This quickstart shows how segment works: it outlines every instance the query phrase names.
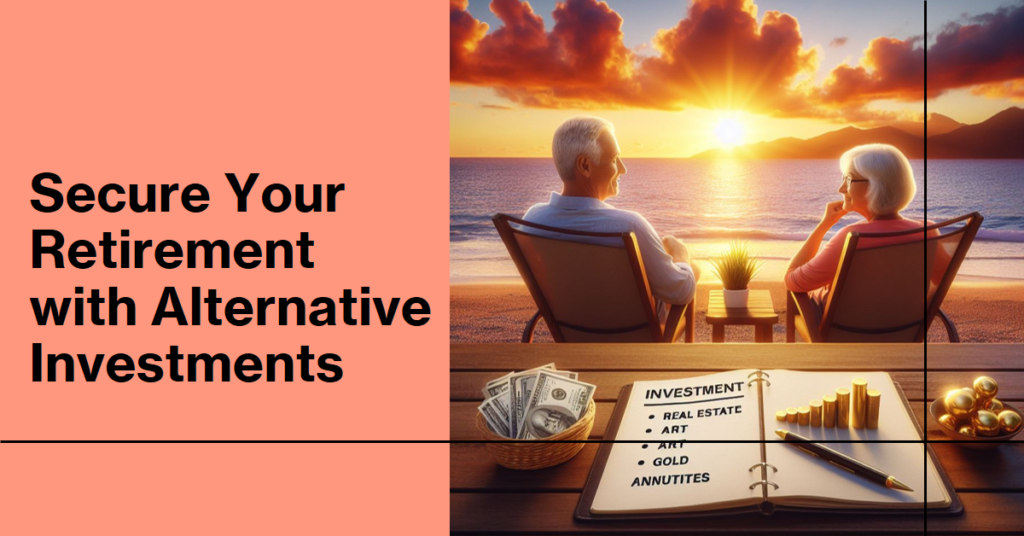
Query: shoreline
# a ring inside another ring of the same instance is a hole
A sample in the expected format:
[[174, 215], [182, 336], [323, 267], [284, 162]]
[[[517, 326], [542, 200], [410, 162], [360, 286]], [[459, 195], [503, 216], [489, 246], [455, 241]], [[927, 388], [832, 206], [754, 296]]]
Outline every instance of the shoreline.
[[[451, 282], [450, 287], [450, 304], [451, 308], [450, 343], [519, 343], [526, 320], [535, 313], [536, 307], [520, 278], [478, 278], [471, 282]], [[985, 343], [1024, 343], [1024, 280], [994, 280], [987, 278], [958, 276], [943, 303], [942, 310], [946, 312], [956, 325], [962, 342]], [[770, 290], [775, 309], [780, 315], [780, 322], [773, 329], [773, 342], [785, 343], [785, 290], [782, 282], [755, 281], [750, 288]], [[695, 342], [710, 343], [711, 329], [704, 319], [709, 291], [720, 287], [717, 283], [701, 282], [698, 286], [695, 331]], [[752, 328], [739, 326], [726, 329], [726, 342], [753, 342]], [[944, 342], [948, 340], [940, 322], [935, 321], [929, 333], [928, 342]], [[535, 342], [551, 342], [550, 336], [541, 320], [535, 338]]]

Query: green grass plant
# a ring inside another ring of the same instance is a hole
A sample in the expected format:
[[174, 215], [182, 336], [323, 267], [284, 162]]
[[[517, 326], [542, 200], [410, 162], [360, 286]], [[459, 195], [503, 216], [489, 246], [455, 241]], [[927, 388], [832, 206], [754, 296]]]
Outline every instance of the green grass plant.
[[723, 283], [725, 290], [743, 290], [748, 288], [749, 283], [762, 267], [763, 263], [750, 255], [748, 242], [732, 242], [729, 247], [720, 257], [709, 260], [714, 270]]

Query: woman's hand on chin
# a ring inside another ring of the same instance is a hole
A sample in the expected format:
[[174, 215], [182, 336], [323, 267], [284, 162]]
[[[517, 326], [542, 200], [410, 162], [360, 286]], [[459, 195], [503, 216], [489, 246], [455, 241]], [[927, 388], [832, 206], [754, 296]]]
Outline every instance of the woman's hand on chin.
[[827, 229], [832, 227], [836, 223], [845, 215], [850, 211], [843, 209], [844, 201], [840, 200], [827, 203], [820, 223]]

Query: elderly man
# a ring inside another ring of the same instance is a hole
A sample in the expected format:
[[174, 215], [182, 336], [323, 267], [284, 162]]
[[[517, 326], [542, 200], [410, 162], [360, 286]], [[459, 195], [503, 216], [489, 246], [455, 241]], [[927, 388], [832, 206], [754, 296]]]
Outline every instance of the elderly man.
[[[652, 293], [657, 300], [664, 304], [686, 304], [693, 299], [699, 274], [697, 267], [691, 264], [688, 249], [681, 241], [669, 235], [660, 239], [651, 224], [640, 214], [615, 208], [603, 201], [618, 194], [620, 177], [626, 173], [612, 123], [596, 117], [577, 117], [565, 121], [555, 132], [552, 149], [555, 166], [562, 181], [562, 194], [551, 192], [549, 203], [536, 204], [528, 210], [523, 219], [530, 222], [566, 229], [593, 232], [633, 232], [637, 240]], [[659, 306], [659, 314], [664, 321], [665, 307]]]

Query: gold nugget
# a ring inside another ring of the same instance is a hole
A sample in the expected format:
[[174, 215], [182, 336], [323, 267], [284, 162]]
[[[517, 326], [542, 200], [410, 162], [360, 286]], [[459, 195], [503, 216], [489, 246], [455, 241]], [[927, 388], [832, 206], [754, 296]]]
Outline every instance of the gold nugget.
[[967, 419], [973, 413], [976, 408], [976, 400], [973, 394], [963, 390], [954, 390], [947, 394], [944, 401], [947, 412], [956, 418], [961, 421]]
[[797, 409], [793, 407], [789, 407], [791, 408], [787, 408], [787, 422], [792, 423], [797, 423], [798, 418], [797, 413]]
[[808, 406], [802, 406], [798, 408], [798, 425], [804, 426], [809, 425], [810, 415], [810, 410]]
[[786, 421], [787, 419], [787, 412], [783, 410], [781, 410], [776, 412], [776, 420], [779, 421]]
[[867, 381], [861, 378], [854, 378], [852, 382], [852, 397], [850, 419], [853, 427], [859, 429], [864, 428], [866, 424], [867, 404]]
[[834, 428], [836, 425], [836, 399], [835, 395], [823, 395], [823, 412], [822, 423], [824, 428]]
[[986, 410], [980, 410], [972, 416], [971, 423], [978, 435], [988, 437], [998, 435], [1000, 428], [1000, 421], [996, 414]]
[[995, 398], [993, 398], [986, 401], [982, 407], [997, 414], [1001, 413], [1005, 409], [1003, 403]]
[[836, 412], [837, 416], [837, 420], [836, 424], [837, 428], [849, 428], [850, 422], [850, 390], [843, 388], [836, 388], [837, 409]]
[[822, 409], [823, 409], [821, 400], [813, 400], [809, 402], [810, 412], [810, 425], [814, 427], [820, 427], [822, 424]]
[[1021, 415], [1011, 410], [1004, 410], [998, 414], [1000, 430], [1001, 434], [1012, 434], [1018, 432], [1022, 426], [1022, 419]]
[[988, 376], [981, 376], [976, 379], [973, 384], [973, 390], [976, 394], [977, 398], [979, 402], [985, 402], [995, 397], [998, 391], [998, 386], [994, 379]]
[[969, 425], [960, 426], [958, 433], [962, 435], [974, 437], [978, 435], [977, 434], [973, 426]]
[[950, 414], [943, 414], [938, 418], [938, 422], [942, 425], [952, 430], [957, 430], [957, 419]]
[[866, 411], [865, 424], [867, 429], [878, 429], [880, 411], [880, 392], [873, 389], [868, 389], [866, 392]]

